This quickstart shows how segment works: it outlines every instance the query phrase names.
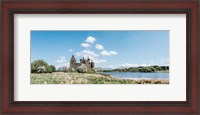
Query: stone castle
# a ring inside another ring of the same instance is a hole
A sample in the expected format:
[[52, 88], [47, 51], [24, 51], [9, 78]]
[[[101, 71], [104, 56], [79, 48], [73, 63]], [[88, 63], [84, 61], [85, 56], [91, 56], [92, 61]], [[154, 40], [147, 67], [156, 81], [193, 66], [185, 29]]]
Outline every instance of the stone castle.
[[84, 59], [84, 56], [81, 60], [80, 58], [80, 63], [77, 63], [75, 58], [73, 54], [70, 61], [70, 68], [68, 69], [72, 70], [72, 68], [76, 70], [77, 70], [77, 68], [83, 64], [87, 67], [87, 70], [90, 70], [94, 68], [95, 67], [95, 63], [91, 60], [91, 62], [88, 56], [88, 59]]

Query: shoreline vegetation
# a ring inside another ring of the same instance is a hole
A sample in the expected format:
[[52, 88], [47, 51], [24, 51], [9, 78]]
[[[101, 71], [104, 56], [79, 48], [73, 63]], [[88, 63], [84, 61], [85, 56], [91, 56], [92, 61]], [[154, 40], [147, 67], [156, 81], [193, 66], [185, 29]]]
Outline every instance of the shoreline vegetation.
[[144, 79], [138, 80], [128, 79], [124, 79], [114, 78], [110, 75], [109, 74], [95, 73], [84, 73], [70, 72], [66, 73], [62, 72], [54, 72], [52, 73], [32, 73], [31, 76], [31, 84], [169, 84], [169, 80], [155, 79], [148, 79], [150, 80]]
[[145, 66], [135, 67], [123, 68], [119, 68], [107, 70], [101, 70], [99, 71], [106, 72], [169, 72], [169, 66], [161, 66], [156, 65], [152, 66]]

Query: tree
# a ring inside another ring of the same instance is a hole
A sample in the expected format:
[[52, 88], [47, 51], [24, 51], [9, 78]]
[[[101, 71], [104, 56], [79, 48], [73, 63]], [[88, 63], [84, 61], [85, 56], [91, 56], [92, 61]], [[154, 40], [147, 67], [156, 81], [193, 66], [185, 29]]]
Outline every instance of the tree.
[[52, 73], [52, 70], [50, 66], [46, 66], [46, 72], [44, 73]]
[[53, 70], [49, 67], [48, 63], [42, 60], [37, 60], [31, 63], [31, 72], [34, 73], [51, 73], [52, 71]]
[[53, 73], [54, 71], [55, 73], [56, 69], [54, 65], [50, 65], [50, 67], [52, 70]]

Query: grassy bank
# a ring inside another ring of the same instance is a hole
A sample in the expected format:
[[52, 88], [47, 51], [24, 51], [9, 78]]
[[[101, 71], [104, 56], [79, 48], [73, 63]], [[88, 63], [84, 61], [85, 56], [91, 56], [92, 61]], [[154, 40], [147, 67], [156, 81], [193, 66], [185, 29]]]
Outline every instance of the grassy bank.
[[31, 73], [31, 83], [34, 84], [167, 84], [170, 82], [167, 80], [138, 80], [122, 79], [114, 78], [108, 75], [101, 74], [95, 73], [75, 73], [71, 73], [57, 72], [53, 72], [55, 73], [51, 73], [35, 74]]

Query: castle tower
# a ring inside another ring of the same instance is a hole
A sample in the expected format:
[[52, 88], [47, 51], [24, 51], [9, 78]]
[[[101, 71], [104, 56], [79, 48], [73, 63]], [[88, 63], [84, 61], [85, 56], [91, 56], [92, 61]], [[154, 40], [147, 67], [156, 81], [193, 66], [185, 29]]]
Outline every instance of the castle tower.
[[91, 60], [91, 69], [95, 67], [95, 63]]
[[70, 61], [70, 68], [74, 68], [75, 62], [76, 64], [76, 60], [73, 54]]
[[70, 61], [70, 63], [76, 63], [76, 60], [73, 54]]
[[87, 63], [88, 62], [90, 62], [90, 59], [88, 55]]

